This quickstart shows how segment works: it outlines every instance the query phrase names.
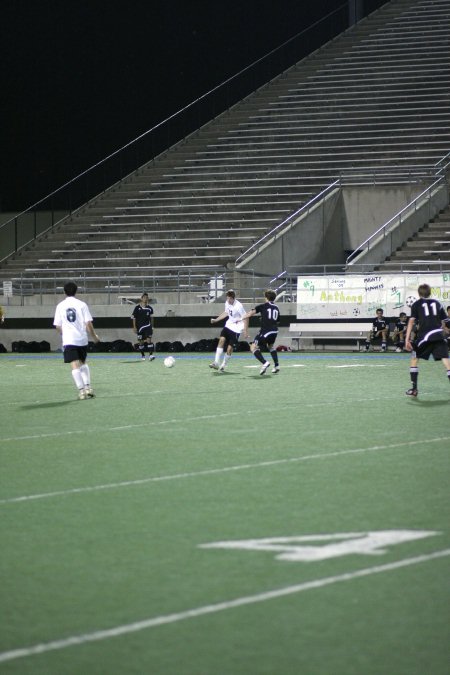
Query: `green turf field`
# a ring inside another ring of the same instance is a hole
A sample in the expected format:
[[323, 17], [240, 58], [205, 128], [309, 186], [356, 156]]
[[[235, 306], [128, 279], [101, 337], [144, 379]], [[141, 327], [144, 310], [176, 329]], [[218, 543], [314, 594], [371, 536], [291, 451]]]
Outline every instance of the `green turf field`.
[[410, 386], [407, 354], [280, 354], [281, 374], [261, 376], [252, 355], [238, 353], [223, 375], [207, 368], [212, 355], [180, 354], [173, 369], [164, 368], [160, 354], [154, 363], [142, 362], [134, 354], [88, 357], [97, 398], [80, 402], [62, 356], [0, 356], [1, 408], [0, 448], [1, 588], [0, 674], [32, 675], [448, 675], [450, 662], [448, 573], [450, 557], [448, 494], [450, 434], [450, 387], [441, 364], [421, 363], [418, 400], [409, 400], [403, 393]]

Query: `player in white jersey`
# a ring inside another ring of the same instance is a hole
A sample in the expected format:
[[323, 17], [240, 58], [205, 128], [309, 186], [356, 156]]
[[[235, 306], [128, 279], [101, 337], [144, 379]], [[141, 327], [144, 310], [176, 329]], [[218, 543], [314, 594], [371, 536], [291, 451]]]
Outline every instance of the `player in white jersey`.
[[66, 298], [58, 304], [55, 311], [54, 322], [55, 328], [61, 333], [64, 352], [64, 362], [71, 364], [73, 379], [78, 390], [78, 398], [81, 400], [94, 397], [90, 381], [90, 369], [86, 363], [88, 340], [89, 335], [95, 343], [100, 341], [93, 328], [92, 317], [87, 304], [75, 297], [77, 286], [74, 282], [67, 282], [64, 287]]
[[[211, 318], [211, 325], [219, 322], [225, 318], [227, 318], [225, 325], [221, 332], [217, 349], [216, 348], [215, 360], [208, 367], [223, 372], [233, 351], [237, 346], [241, 332], [244, 331], [244, 337], [249, 339], [248, 330], [248, 318], [244, 319], [246, 312], [243, 306], [236, 298], [235, 292], [232, 289], [226, 292], [226, 299], [224, 311], [217, 318]], [[222, 363], [220, 363], [220, 359], [225, 349], [226, 348]]]

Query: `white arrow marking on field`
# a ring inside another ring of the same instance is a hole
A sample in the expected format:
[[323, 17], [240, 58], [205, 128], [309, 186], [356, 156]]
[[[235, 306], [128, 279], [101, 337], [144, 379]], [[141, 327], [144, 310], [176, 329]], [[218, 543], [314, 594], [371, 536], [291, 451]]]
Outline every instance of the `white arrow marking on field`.
[[[342, 533], [318, 535], [311, 535], [216, 542], [200, 545], [200, 548], [240, 549], [254, 551], [276, 551], [276, 560], [311, 562], [353, 554], [370, 555], [380, 555], [386, 553], [385, 547], [410, 541], [421, 539], [439, 534], [437, 531], [405, 530], [382, 531], [355, 533]], [[317, 541], [317, 545], [309, 543]], [[321, 544], [330, 541], [334, 543]]]

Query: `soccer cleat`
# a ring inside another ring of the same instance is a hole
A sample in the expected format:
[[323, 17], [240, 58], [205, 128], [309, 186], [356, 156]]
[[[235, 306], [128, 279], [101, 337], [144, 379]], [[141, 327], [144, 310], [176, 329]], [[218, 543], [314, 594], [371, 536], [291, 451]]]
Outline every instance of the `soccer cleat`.
[[219, 368], [218, 364], [215, 362], [213, 362], [209, 364], [209, 366], [211, 369], [218, 370]]
[[153, 355], [149, 355], [148, 358], [149, 361], [151, 361], [155, 360], [156, 357]]
[[269, 362], [265, 362], [262, 366], [260, 370], [260, 375], [264, 375], [269, 367], [270, 365], [270, 363]]
[[398, 347], [397, 347], [395, 351], [397, 352], [395, 353], [400, 353], [402, 352], [402, 348]]
[[83, 390], [79, 390], [78, 396], [78, 400], [86, 400], [88, 397], [85, 391], [85, 390], [81, 389]]
[[279, 366], [275, 366], [272, 370], [271, 372], [275, 374], [275, 373], [279, 373], [280, 369]]
[[94, 398], [95, 396], [93, 389], [90, 386], [85, 388], [85, 393], [88, 399], [89, 398]]
[[225, 365], [223, 362], [218, 369], [218, 371], [223, 373], [225, 370]]
[[408, 396], [413, 397], [417, 397], [418, 395], [418, 390], [413, 388], [410, 388], [404, 393]]

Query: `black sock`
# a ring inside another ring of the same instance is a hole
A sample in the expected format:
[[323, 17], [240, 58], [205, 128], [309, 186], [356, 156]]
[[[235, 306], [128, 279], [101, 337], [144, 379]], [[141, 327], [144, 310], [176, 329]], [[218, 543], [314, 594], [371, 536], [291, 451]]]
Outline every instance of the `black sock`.
[[412, 367], [410, 368], [410, 372], [412, 387], [413, 389], [417, 389], [418, 379], [418, 368], [416, 367]]
[[140, 344], [139, 346], [139, 350], [141, 355], [141, 358], [145, 358], [145, 346], [144, 344]]
[[256, 349], [253, 353], [254, 355], [257, 359], [259, 361], [263, 364], [266, 362], [260, 350], [261, 349]]
[[278, 367], [279, 364], [278, 359], [278, 354], [276, 349], [270, 351], [275, 367]]

